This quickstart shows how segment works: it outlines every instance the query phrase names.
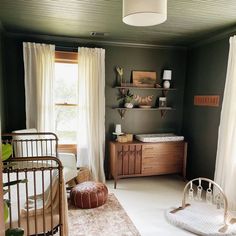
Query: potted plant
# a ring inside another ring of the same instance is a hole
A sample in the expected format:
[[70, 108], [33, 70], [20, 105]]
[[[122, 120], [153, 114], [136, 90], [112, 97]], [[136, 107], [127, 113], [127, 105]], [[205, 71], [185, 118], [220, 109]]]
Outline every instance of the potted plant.
[[133, 108], [133, 103], [132, 103], [134, 95], [131, 93], [129, 89], [125, 91], [124, 91], [118, 96], [117, 100], [126, 108]]

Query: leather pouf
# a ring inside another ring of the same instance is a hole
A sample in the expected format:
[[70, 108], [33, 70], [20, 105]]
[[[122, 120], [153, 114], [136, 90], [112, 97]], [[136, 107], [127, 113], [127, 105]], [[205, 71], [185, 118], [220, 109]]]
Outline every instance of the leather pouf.
[[89, 181], [76, 185], [71, 191], [70, 194], [70, 200], [73, 205], [79, 208], [86, 209], [98, 207], [102, 205], [106, 202], [108, 195], [108, 190], [105, 184], [97, 182]]

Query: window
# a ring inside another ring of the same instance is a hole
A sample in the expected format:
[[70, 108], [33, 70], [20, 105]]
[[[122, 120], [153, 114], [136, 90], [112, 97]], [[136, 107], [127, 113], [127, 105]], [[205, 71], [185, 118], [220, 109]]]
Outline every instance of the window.
[[76, 144], [77, 140], [77, 117], [78, 119], [77, 110], [78, 108], [77, 103], [77, 99], [78, 65], [78, 57], [77, 53], [63, 52], [56, 52], [55, 71], [54, 101], [55, 107], [55, 131], [59, 138], [59, 142], [60, 146], [66, 149], [66, 145], [70, 144]]

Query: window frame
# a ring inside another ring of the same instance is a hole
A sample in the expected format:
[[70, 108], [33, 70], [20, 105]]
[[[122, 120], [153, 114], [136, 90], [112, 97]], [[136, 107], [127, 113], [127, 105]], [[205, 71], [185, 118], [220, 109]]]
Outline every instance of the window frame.
[[[59, 50], [55, 51], [55, 63], [63, 63], [74, 64], [78, 64], [79, 58], [79, 56], [78, 52], [59, 51], [58, 51]], [[61, 153], [72, 153], [76, 155], [77, 153], [77, 144], [58, 144], [58, 151]], [[66, 103], [54, 103], [55, 106], [59, 105], [60, 106], [78, 106], [78, 104]]]
[[55, 62], [58, 63], [62, 63], [77, 64], [79, 60], [79, 56], [78, 52], [74, 52], [62, 51], [55, 51]]

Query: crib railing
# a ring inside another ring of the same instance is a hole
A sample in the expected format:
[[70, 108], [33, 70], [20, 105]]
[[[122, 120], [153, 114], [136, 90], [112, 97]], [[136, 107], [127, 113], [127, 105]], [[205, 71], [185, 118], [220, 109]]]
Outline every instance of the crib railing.
[[[8, 191], [7, 198], [11, 204], [9, 208], [9, 220], [7, 227], [11, 228], [22, 227], [25, 231], [25, 235], [52, 235], [59, 226], [60, 234], [62, 236], [62, 227], [63, 227], [61, 219], [62, 211], [62, 167], [59, 160], [54, 157], [29, 157], [27, 158], [13, 158], [6, 164], [12, 167], [4, 168], [3, 173], [4, 183], [26, 179], [27, 183], [18, 183], [13, 186], [8, 186]], [[40, 206], [36, 200], [41, 194], [42, 198]], [[58, 189], [58, 195], [59, 196], [53, 196], [52, 192], [57, 190], [54, 189]], [[37, 161], [37, 167], [34, 163], [30, 163]], [[54, 198], [58, 197], [58, 199]]]
[[[57, 157], [57, 137], [52, 133], [16, 133], [12, 134], [5, 134], [2, 138], [3, 143], [10, 143], [13, 148], [13, 153], [11, 158], [4, 162], [3, 173], [3, 181], [8, 192], [3, 198], [8, 200], [10, 204], [8, 221], [5, 227], [10, 229], [19, 227], [24, 229], [24, 235], [52, 235], [56, 233], [61, 236], [63, 236], [63, 224], [62, 217], [63, 211], [62, 207], [64, 203], [62, 195], [63, 191], [63, 182], [62, 165], [60, 161]], [[15, 185], [8, 185], [8, 183], [15, 182]], [[20, 180], [25, 180], [27, 181], [20, 182]]]
[[57, 157], [58, 155], [58, 138], [56, 134], [49, 132], [27, 133], [22, 133], [18, 133], [2, 134], [2, 139], [4, 143], [8, 143], [12, 144], [13, 152], [12, 156], [15, 157], [29, 157], [36, 156], [34, 157], [41, 156], [53, 156]]

